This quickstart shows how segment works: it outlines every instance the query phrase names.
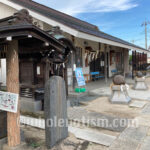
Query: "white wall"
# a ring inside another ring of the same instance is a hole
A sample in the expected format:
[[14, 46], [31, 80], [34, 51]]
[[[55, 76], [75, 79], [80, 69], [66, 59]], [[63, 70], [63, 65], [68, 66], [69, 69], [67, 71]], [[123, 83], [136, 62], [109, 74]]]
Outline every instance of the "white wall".
[[7, 5], [0, 3], [0, 19], [1, 19], [12, 15], [16, 12], [18, 11], [12, 8], [7, 6]]
[[[0, 19], [11, 16], [12, 15], [16, 12], [18, 11], [14, 9], [13, 8], [9, 7], [8, 6], [1, 3], [0, 4]], [[2, 82], [2, 86], [6, 86], [6, 59], [1, 59], [0, 62], [1, 62], [0, 73], [0, 82]]]
[[148, 56], [147, 61], [147, 63], [150, 63], [150, 58]]
[[[8, 6], [1, 3], [0, 4], [0, 19], [11, 16], [12, 15], [16, 12], [18, 12], [16, 10], [10, 7], [8, 7]], [[0, 59], [1, 64], [0, 71], [0, 82], [2, 82], [2, 86], [6, 86], [6, 59]]]
[[0, 61], [1, 61], [0, 74], [0, 82], [2, 82], [2, 85], [5, 86], [6, 86], [6, 59], [1, 59]]

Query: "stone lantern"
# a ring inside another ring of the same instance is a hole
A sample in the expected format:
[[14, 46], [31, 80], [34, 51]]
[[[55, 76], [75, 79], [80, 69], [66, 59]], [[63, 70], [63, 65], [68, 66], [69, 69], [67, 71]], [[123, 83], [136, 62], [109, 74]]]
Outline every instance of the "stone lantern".
[[134, 87], [133, 85], [133, 89], [138, 90], [147, 90], [148, 88], [148, 87], [145, 82], [145, 77], [144, 77], [142, 72], [138, 71], [136, 75]]
[[129, 87], [126, 84], [124, 77], [120, 75], [116, 75], [113, 80], [113, 85], [111, 86], [112, 92], [110, 99], [110, 102], [116, 104], [128, 104], [131, 100], [131, 99], [128, 94], [128, 91], [127, 91]]

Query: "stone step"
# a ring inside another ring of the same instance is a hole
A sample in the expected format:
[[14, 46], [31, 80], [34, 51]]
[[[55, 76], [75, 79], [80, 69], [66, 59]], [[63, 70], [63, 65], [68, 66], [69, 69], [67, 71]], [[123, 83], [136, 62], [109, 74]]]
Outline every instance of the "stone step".
[[150, 150], [150, 136], [147, 136], [142, 143], [139, 149], [140, 150]]
[[69, 131], [75, 135], [75, 137], [80, 139], [88, 141], [94, 143], [106, 146], [110, 146], [114, 141], [115, 139], [116, 141], [116, 136], [113, 136], [98, 132], [94, 131], [90, 129], [86, 130], [88, 129], [82, 129], [74, 127], [71, 127], [70, 125], [69, 130]]
[[130, 107], [137, 108], [142, 108], [148, 103], [144, 101], [140, 101], [134, 100], [136, 101], [132, 101], [129, 105]]

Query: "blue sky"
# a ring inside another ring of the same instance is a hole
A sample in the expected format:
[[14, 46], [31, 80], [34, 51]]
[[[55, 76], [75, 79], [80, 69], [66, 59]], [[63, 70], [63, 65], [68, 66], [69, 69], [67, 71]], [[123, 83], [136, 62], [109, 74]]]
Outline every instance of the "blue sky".
[[[50, 7], [68, 14], [88, 22], [97, 25], [101, 31], [105, 32], [112, 35], [128, 41], [130, 42], [134, 39], [135, 44], [141, 46], [141, 47], [145, 47], [145, 40], [144, 29], [141, 25], [145, 20], [146, 19], [150, 21], [150, 0], [69, 0], [41, 0], [33, 0], [35, 1], [46, 5]], [[148, 27], [148, 47], [150, 44], [150, 24]]]

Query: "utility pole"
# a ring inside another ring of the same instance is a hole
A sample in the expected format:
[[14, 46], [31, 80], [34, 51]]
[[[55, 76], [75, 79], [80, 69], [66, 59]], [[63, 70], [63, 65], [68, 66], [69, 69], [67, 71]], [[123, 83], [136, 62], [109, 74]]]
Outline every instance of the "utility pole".
[[147, 25], [150, 24], [150, 22], [145, 19], [145, 22], [141, 23], [143, 24], [141, 25], [145, 27], [145, 47], [147, 50]]

